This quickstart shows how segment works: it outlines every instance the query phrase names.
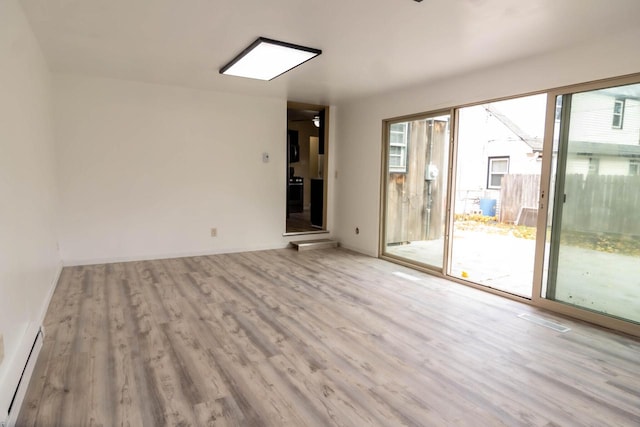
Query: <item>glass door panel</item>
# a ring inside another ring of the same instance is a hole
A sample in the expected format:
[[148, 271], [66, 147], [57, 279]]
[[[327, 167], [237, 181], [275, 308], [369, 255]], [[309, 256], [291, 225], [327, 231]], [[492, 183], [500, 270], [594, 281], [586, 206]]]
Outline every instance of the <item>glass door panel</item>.
[[454, 218], [452, 232], [449, 275], [525, 297], [531, 297], [536, 243], [536, 232], [546, 106], [546, 94], [541, 94], [458, 109], [457, 122], [456, 175], [454, 198]]
[[552, 169], [552, 180], [555, 184], [550, 262], [547, 286], [542, 289], [544, 297], [622, 319], [640, 322], [640, 222], [638, 215], [640, 211], [640, 83], [566, 95], [563, 100], [560, 129], [557, 166]]
[[442, 115], [391, 123], [387, 124], [387, 145], [385, 223], [383, 254], [389, 255], [442, 270], [444, 259], [444, 244], [446, 213], [447, 175], [450, 127], [450, 115]]

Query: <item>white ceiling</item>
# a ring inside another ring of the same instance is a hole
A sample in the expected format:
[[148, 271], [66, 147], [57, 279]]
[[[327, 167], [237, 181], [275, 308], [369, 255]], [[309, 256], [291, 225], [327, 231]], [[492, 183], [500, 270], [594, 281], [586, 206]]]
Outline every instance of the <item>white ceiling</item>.
[[[296, 101], [326, 104], [440, 79], [449, 75], [461, 74], [584, 43], [640, 25], [640, 0], [425, 0], [420, 3], [408, 0], [20, 0], [53, 71], [74, 73], [286, 98]], [[259, 36], [271, 38], [322, 49], [321, 56], [270, 82], [265, 82], [219, 75], [218, 70]]]

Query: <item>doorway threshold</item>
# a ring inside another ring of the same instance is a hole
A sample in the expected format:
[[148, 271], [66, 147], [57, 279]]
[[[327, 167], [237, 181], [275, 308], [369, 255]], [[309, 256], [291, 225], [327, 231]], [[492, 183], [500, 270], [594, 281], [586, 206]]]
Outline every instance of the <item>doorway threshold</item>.
[[299, 251], [303, 251], [317, 249], [335, 248], [338, 247], [338, 241], [325, 238], [323, 239], [309, 240], [293, 241], [289, 244]]
[[327, 230], [318, 230], [316, 231], [312, 231], [292, 232], [287, 232], [283, 233], [283, 237], [290, 237], [294, 236], [311, 235], [323, 234], [327, 234], [331, 233]]

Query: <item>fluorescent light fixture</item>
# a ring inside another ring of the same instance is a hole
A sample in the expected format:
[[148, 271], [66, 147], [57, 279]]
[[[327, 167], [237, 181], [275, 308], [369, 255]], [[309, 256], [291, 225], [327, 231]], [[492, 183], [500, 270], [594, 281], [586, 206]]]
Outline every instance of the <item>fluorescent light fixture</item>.
[[313, 58], [321, 54], [321, 50], [260, 37], [241, 53], [226, 65], [219, 70], [221, 74], [264, 80], [271, 80]]

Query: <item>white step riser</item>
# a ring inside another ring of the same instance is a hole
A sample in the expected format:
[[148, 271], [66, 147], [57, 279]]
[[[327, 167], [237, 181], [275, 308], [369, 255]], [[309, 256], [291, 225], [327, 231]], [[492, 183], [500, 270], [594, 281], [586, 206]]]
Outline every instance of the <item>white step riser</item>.
[[336, 241], [324, 239], [325, 240], [312, 241], [308, 241], [290, 242], [295, 247], [297, 247], [298, 251], [302, 251], [319, 249], [334, 248], [338, 246], [338, 242]]

